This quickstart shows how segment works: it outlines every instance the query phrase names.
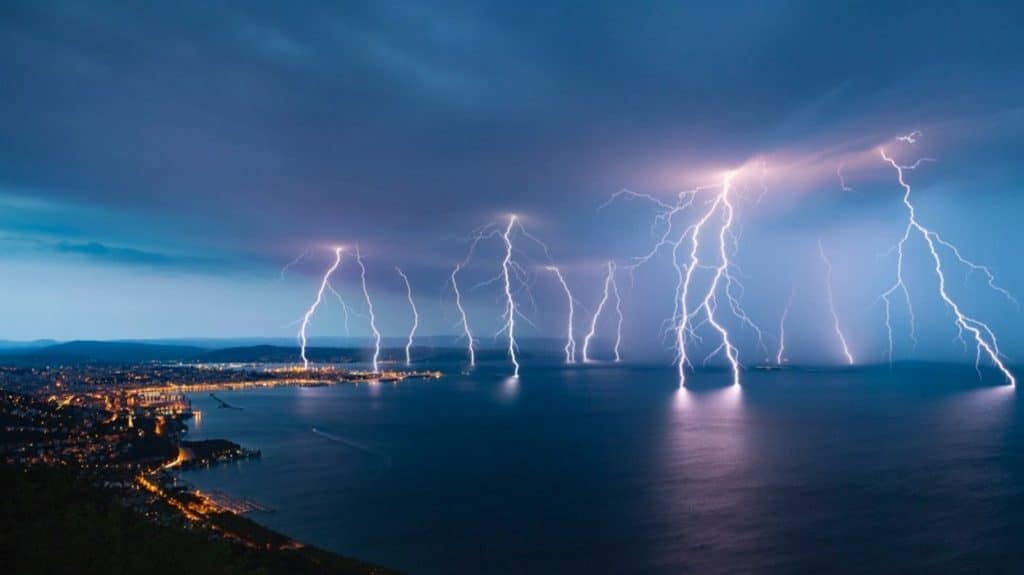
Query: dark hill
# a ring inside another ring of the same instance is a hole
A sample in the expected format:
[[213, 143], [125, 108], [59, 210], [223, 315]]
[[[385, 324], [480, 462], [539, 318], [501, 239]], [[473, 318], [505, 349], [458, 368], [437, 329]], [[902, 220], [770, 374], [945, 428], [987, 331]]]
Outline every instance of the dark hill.
[[72, 341], [36, 349], [19, 355], [18, 359], [27, 360], [75, 362], [120, 363], [159, 361], [188, 361], [207, 351], [199, 347], [124, 342], [84, 341]]
[[[294, 363], [300, 361], [299, 347], [291, 347], [271, 345], [257, 345], [255, 346], [233, 347], [208, 351], [196, 357], [195, 361], [206, 363]], [[311, 361], [322, 362], [345, 363], [357, 361], [365, 354], [362, 350], [318, 347], [309, 347], [306, 352], [307, 356]]]
[[[98, 574], [124, 573], [212, 575], [235, 574], [388, 575], [393, 571], [308, 546], [298, 549], [255, 548], [213, 537], [203, 529], [157, 522], [121, 505], [115, 493], [95, 486], [64, 468], [24, 470], [0, 464], [0, 486], [5, 496], [0, 502], [0, 563], [3, 573], [57, 573]], [[224, 514], [218, 519], [231, 522], [238, 530], [267, 541], [285, 539], [241, 517]]]

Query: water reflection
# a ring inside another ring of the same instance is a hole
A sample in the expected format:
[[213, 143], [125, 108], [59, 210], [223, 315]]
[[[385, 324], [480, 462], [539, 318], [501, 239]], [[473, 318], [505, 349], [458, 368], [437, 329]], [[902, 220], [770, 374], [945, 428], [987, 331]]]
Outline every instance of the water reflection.
[[366, 382], [361, 384], [360, 384], [366, 391], [370, 397], [376, 399], [380, 397], [382, 390], [382, 385], [379, 380], [370, 380]]
[[680, 385], [674, 394], [672, 404], [676, 410], [684, 412], [691, 409], [730, 409], [740, 407], [743, 393], [743, 386], [731, 384], [720, 387], [704, 388], [697, 388]]
[[514, 399], [519, 395], [520, 381], [520, 377], [509, 376], [502, 381], [500, 394], [502, 399], [509, 401]]
[[[206, 410], [202, 433], [261, 448], [266, 456], [241, 470], [217, 468], [191, 473], [199, 486], [233, 492], [272, 505], [278, 512], [257, 519], [313, 544], [416, 573], [482, 572], [711, 573], [758, 572], [997, 572], [1024, 528], [1024, 462], [1018, 457], [1024, 436], [1013, 387], [980, 387], [972, 375], [943, 369], [746, 372], [741, 386], [727, 385], [727, 372], [700, 373], [689, 387], [679, 388], [672, 370], [627, 366], [529, 368], [520, 380], [507, 377], [507, 365], [492, 364], [462, 376], [457, 365], [445, 371], [456, 374], [435, 382], [407, 382], [400, 385], [240, 391], [245, 411], [218, 412], [207, 398], [195, 397], [196, 407]], [[327, 442], [309, 432], [315, 426], [347, 441]], [[390, 467], [351, 444], [389, 455]], [[939, 569], [940, 560], [960, 569]]]
[[1000, 385], [988, 387], [974, 388], [968, 390], [955, 399], [966, 409], [978, 409], [1005, 416], [1006, 410], [1013, 405], [1017, 394], [1017, 388], [1012, 385]]

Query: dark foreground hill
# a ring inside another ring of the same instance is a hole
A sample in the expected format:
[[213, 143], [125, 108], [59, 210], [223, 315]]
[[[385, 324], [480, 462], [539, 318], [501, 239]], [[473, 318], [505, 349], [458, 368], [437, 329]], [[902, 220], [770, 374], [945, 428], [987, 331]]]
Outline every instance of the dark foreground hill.
[[282, 550], [256, 549], [214, 538], [204, 531], [153, 523], [119, 504], [110, 493], [77, 478], [69, 471], [57, 469], [38, 469], [27, 471], [4, 465], [0, 467], [0, 489], [5, 494], [0, 500], [0, 573], [67, 573], [90, 574], [131, 573], [179, 575], [185, 573], [200, 575], [257, 573], [270, 575], [299, 573], [319, 575], [386, 575], [392, 571], [310, 547]]

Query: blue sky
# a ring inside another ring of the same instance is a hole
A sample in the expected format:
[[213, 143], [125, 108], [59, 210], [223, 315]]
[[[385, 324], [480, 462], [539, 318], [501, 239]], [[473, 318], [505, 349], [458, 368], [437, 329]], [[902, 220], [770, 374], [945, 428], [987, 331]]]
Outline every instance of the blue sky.
[[[896, 177], [873, 153], [898, 135], [921, 129], [919, 145], [897, 149], [908, 162], [924, 154], [937, 159], [911, 175], [920, 217], [994, 272], [1009, 291], [1024, 295], [1018, 228], [1024, 128], [1024, 20], [1016, 3], [903, 2], [530, 3], [240, 3], [200, 2], [146, 3], [10, 2], [0, 22], [0, 230], [1, 339], [291, 336], [336, 243], [361, 246], [386, 335], [400, 336], [410, 323], [396, 264], [408, 271], [425, 315], [421, 333], [456, 333], [456, 318], [445, 280], [473, 229], [514, 212], [547, 244], [585, 309], [579, 328], [598, 297], [604, 260], [623, 261], [648, 249], [651, 211], [635, 201], [597, 210], [610, 195], [625, 188], [663, 198], [743, 165], [747, 189], [770, 184], [764, 199], [748, 189], [738, 204], [741, 238], [736, 256], [746, 287], [743, 301], [752, 318], [772, 334], [793, 286], [798, 288], [789, 343], [794, 360], [839, 361], [826, 313], [816, 242], [819, 236], [833, 258], [836, 304], [856, 353], [866, 361], [884, 360], [885, 334], [878, 298], [895, 276], [894, 259], [884, 255], [904, 226]], [[923, 245], [913, 243], [907, 278], [917, 304], [917, 347], [906, 336], [907, 318], [896, 312], [898, 356], [969, 361], [936, 294]], [[624, 297], [626, 354], [649, 357], [662, 346], [659, 323], [671, 310], [674, 272], [664, 259], [638, 272]], [[1010, 357], [1024, 357], [1020, 311], [986, 290], [983, 280], [958, 268], [950, 272], [950, 288], [972, 314], [991, 323]], [[535, 269], [536, 304], [526, 334], [561, 336], [565, 311], [556, 284]], [[470, 293], [471, 317], [479, 333], [493, 333], [500, 323], [498, 293], [488, 286]], [[494, 276], [500, 252], [486, 244], [466, 274], [467, 284]], [[329, 300], [312, 328], [315, 335], [343, 335], [340, 310]], [[336, 283], [353, 306], [360, 305], [355, 268], [345, 261]], [[735, 328], [746, 360], [761, 359], [750, 333]], [[308, 249], [311, 254], [281, 278], [279, 268]], [[841, 191], [834, 171], [841, 163], [852, 192]], [[352, 331], [366, 335], [366, 323], [355, 317]], [[529, 262], [544, 263], [532, 247]]]

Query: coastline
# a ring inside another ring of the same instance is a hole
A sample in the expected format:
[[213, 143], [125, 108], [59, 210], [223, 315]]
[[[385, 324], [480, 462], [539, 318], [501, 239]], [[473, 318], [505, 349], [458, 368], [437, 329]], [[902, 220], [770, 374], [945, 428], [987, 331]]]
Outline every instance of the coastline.
[[236, 531], [259, 534], [272, 544], [261, 546], [246, 544], [212, 529], [191, 523], [160, 520], [167, 516], [159, 506], [152, 506], [146, 514], [125, 503], [124, 492], [73, 470], [60, 467], [19, 467], [0, 464], [0, 484], [8, 495], [0, 505], [0, 532], [5, 533], [3, 563], [14, 573], [31, 572], [81, 573], [140, 572], [165, 573], [261, 573], [285, 575], [304, 573], [319, 575], [394, 575], [397, 571], [311, 546], [287, 544], [290, 540], [239, 516], [227, 514], [222, 521]]
[[[263, 525], [245, 515], [253, 511], [268, 511], [265, 506], [227, 493], [203, 492], [181, 478], [178, 470], [262, 457], [259, 449], [250, 449], [224, 438], [191, 440], [184, 422], [193, 417], [202, 418], [185, 395], [209, 390], [224, 391], [285, 386], [325, 386], [374, 381], [398, 382], [411, 378], [439, 378], [441, 372], [388, 372], [377, 374], [325, 369], [303, 377], [286, 376], [242, 381], [203, 381], [184, 385], [167, 381], [159, 385], [96, 385], [74, 388], [37, 389], [31, 394], [4, 388], [0, 396], [0, 415], [7, 424], [0, 432], [0, 464], [5, 480], [17, 485], [26, 477], [43, 477], [88, 493], [88, 499], [103, 507], [113, 501], [127, 514], [154, 527], [158, 537], [177, 537], [179, 533], [203, 534], [200, 539], [220, 542], [248, 564], [276, 566], [267, 573], [311, 572], [352, 575], [397, 573], [396, 571], [312, 546]], [[40, 505], [48, 512], [35, 514], [32, 520], [65, 522], [58, 502]], [[232, 409], [239, 409], [214, 396], [214, 400]]]

